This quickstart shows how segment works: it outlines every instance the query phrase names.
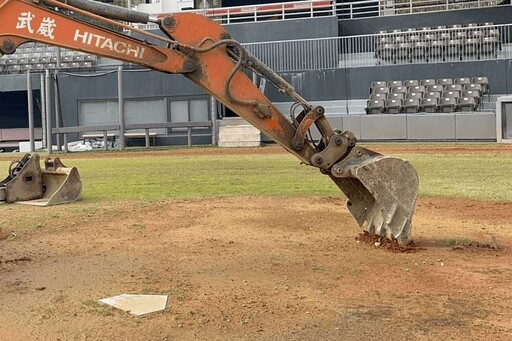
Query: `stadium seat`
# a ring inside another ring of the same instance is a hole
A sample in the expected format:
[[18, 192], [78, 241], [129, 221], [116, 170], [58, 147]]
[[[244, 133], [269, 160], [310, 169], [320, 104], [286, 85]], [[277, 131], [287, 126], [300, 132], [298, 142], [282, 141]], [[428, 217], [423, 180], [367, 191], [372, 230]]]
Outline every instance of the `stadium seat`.
[[420, 105], [421, 111], [429, 113], [433, 113], [437, 112], [438, 108], [438, 100], [435, 98], [423, 98]]
[[423, 98], [423, 93], [419, 92], [410, 92], [406, 94], [406, 99], [419, 99], [419, 100]]
[[467, 38], [467, 34], [466, 30], [457, 30], [452, 32], [452, 37], [453, 39], [464, 40]]
[[414, 31], [414, 32], [408, 35], [407, 37], [407, 41], [414, 44], [414, 43], [418, 42], [423, 41], [422, 36]]
[[454, 80], [454, 84], [459, 84], [463, 85], [472, 83], [471, 82], [471, 79], [467, 77], [462, 77], [464, 78], [455, 78]]
[[436, 84], [441, 85], [444, 87], [446, 85], [453, 84], [453, 79], [444, 78], [442, 79], [438, 79], [436, 82]]
[[396, 50], [395, 44], [390, 43], [390, 44], [380, 44], [376, 51], [376, 57], [385, 60], [394, 60], [395, 56], [395, 48]]
[[395, 58], [399, 60], [407, 59], [407, 60], [411, 61], [411, 54], [412, 44], [408, 42], [402, 42], [397, 44], [395, 54]]
[[472, 84], [467, 84], [464, 86], [464, 90], [468, 90], [477, 91], [482, 95], [486, 93], [486, 92], [484, 89], [484, 88], [483, 84], [477, 83], [470, 83]]
[[444, 61], [445, 57], [445, 52], [447, 44], [447, 42], [443, 40], [433, 40], [430, 45], [429, 55], [432, 57], [442, 57]]
[[[471, 83], [474, 84], [480, 84], [482, 89], [482, 94], [484, 94], [488, 93], [489, 89], [489, 82], [487, 77], [474, 77], [471, 79]], [[473, 90], [471, 89], [464, 89], [467, 90]]]
[[483, 55], [493, 54], [496, 59], [499, 48], [500, 44], [496, 37], [483, 37], [480, 46], [480, 54]]
[[371, 89], [374, 89], [378, 87], [385, 87], [387, 86], [386, 81], [373, 81], [371, 84]]
[[460, 96], [460, 92], [458, 91], [447, 91], [442, 93], [441, 98], [459, 98]]
[[405, 94], [403, 93], [390, 93], [387, 97], [388, 101], [390, 99], [403, 100], [405, 98]]
[[444, 90], [444, 86], [442, 84], [438, 84], [436, 85], [430, 85], [426, 87], [426, 91], [429, 92], [443, 92]]
[[433, 79], [424, 79], [420, 80], [420, 85], [422, 85], [426, 87], [431, 85], [435, 85], [436, 83], [437, 82]]
[[412, 86], [416, 86], [420, 84], [419, 83], [418, 80], [405, 80], [402, 85], [408, 87]]
[[439, 101], [439, 112], [448, 113], [455, 112], [457, 109], [457, 98], [453, 97], [441, 97]]
[[386, 113], [391, 114], [397, 114], [401, 112], [402, 108], [402, 100], [392, 99], [387, 99], [385, 103], [385, 109]]
[[452, 37], [450, 32], [448, 31], [442, 31], [444, 32], [439, 32], [437, 35], [437, 40], [441, 40], [446, 41], [450, 40]]
[[472, 97], [459, 97], [457, 103], [459, 112], [460, 111], [473, 111], [475, 110], [477, 106], [474, 98]]
[[416, 113], [420, 111], [420, 99], [416, 98], [407, 98], [403, 103], [403, 112], [406, 113]]
[[461, 84], [448, 84], [444, 86], [444, 91], [459, 91], [459, 92], [463, 90], [463, 88]]
[[402, 86], [402, 81], [398, 80], [391, 80], [393, 81], [388, 81], [386, 85], [387, 86], [391, 88], [392, 87], [398, 86]]
[[464, 90], [461, 94], [461, 97], [470, 97], [474, 98], [475, 102], [475, 109], [479, 107], [480, 103], [480, 97], [481, 95], [479, 91], [468, 90]]
[[411, 59], [425, 59], [428, 63], [429, 59], [429, 43], [425, 41], [417, 41], [413, 43], [412, 44], [410, 54]]
[[368, 103], [367, 113], [370, 114], [380, 114], [384, 113], [385, 107], [385, 102], [382, 100], [370, 100]]
[[389, 93], [389, 89], [386, 85], [386, 87], [378, 87], [373, 89], [373, 93], [383, 94], [387, 94]]
[[408, 89], [404, 86], [394, 86], [390, 88], [390, 93], [402, 93], [406, 94], [408, 91]]
[[407, 87], [408, 92], [420, 93], [424, 93], [426, 90], [424, 86], [422, 85], [414, 85], [416, 86], [411, 86]]
[[441, 96], [441, 92], [434, 91], [436, 92], [428, 92], [424, 93], [423, 98], [432, 99], [439, 99]]
[[385, 101], [387, 98], [387, 94], [376, 93], [372, 93], [370, 96], [369, 100], [381, 100]]
[[477, 58], [480, 58], [479, 53], [480, 55], [480, 48], [481, 44], [479, 39], [471, 38], [469, 38], [464, 40], [463, 53], [466, 58], [470, 56], [474, 56], [475, 55], [479, 57]]
[[446, 51], [446, 53], [444, 53], [448, 56], [457, 57], [462, 57], [462, 41], [458, 39], [452, 39], [447, 42]]
[[475, 27], [477, 28], [472, 28], [472, 29], [468, 31], [468, 38], [482, 39], [484, 32], [480, 27]]

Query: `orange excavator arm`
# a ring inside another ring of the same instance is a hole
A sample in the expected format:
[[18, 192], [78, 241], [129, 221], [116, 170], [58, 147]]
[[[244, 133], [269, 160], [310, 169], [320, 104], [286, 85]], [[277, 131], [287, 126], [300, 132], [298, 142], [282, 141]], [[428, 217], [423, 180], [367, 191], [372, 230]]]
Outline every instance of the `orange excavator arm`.
[[[0, 51], [4, 54], [13, 53], [19, 45], [31, 41], [35, 41], [137, 64], [157, 71], [182, 74], [214, 97], [306, 164], [316, 167], [331, 178], [347, 197], [348, 208], [360, 226], [366, 225], [366, 231], [396, 239], [402, 244], [406, 243], [409, 237], [418, 187], [418, 179], [414, 169], [407, 161], [384, 156], [356, 145], [356, 139], [351, 132], [333, 131], [321, 106], [313, 106], [300, 96], [291, 85], [243, 48], [223, 27], [203, 16], [191, 13], [178, 13], [159, 18], [153, 18], [147, 14], [87, 0], [0, 0]], [[247, 75], [248, 71], [258, 74], [295, 102], [288, 117], [282, 115]], [[165, 37], [133, 28], [123, 22], [151, 23], [157, 23]], [[309, 129], [314, 123], [322, 136], [318, 144], [308, 138]]]

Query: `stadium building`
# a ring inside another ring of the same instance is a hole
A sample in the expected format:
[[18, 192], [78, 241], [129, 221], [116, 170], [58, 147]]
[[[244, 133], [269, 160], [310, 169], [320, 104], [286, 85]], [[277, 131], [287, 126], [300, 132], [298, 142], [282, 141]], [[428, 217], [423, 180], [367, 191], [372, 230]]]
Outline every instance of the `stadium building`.
[[[415, 1], [411, 0], [334, 2], [322, 0], [292, 2], [208, 0], [161, 1], [141, 3], [136, 9], [156, 14], [178, 11], [193, 11], [206, 15], [219, 22], [250, 51], [291, 83], [306, 100], [324, 106], [334, 128], [353, 131], [361, 141], [493, 141], [512, 138], [512, 115], [512, 107], [504, 96], [512, 92], [511, 66], [512, 60], [511, 29], [512, 7], [508, 1]], [[28, 43], [0, 59], [0, 149], [18, 149], [20, 141], [29, 140], [29, 109], [34, 113], [35, 139], [44, 147], [51, 136], [53, 145], [88, 138], [115, 138], [120, 128], [119, 104], [121, 99], [129, 146], [151, 144], [160, 145], [215, 144], [233, 145], [233, 139], [218, 132], [230, 126], [246, 124], [181, 75], [164, 74], [90, 54], [62, 49], [35, 43]], [[259, 84], [266, 94], [286, 116], [292, 103], [271, 86]], [[253, 130], [250, 143], [269, 140]], [[157, 34], [157, 28], [151, 25], [139, 25]]]

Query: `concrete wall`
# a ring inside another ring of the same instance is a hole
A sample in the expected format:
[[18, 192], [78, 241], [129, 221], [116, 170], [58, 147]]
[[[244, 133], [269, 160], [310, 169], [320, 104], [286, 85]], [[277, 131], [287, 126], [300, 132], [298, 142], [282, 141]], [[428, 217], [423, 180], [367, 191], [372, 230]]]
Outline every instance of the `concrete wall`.
[[[401, 80], [435, 78], [433, 79], [446, 78], [471, 77], [484, 76], [489, 77], [490, 91], [493, 94], [501, 94], [512, 93], [512, 60], [494, 60], [492, 61], [468, 62], [400, 65], [325, 70], [297, 72], [288, 72], [282, 73], [283, 77], [292, 84], [301, 95], [308, 100], [317, 101], [363, 99], [369, 97], [369, 88], [372, 81], [379, 80]], [[274, 102], [285, 102], [290, 100], [269, 86], [267, 94]]]
[[[409, 114], [385, 115], [332, 115], [328, 117], [330, 123], [336, 129], [352, 131], [359, 141], [381, 141], [385, 140], [402, 141], [496, 141], [496, 117], [495, 113], [477, 112], [465, 112], [463, 113]], [[312, 137], [317, 139], [321, 136], [314, 128]]]
[[315, 38], [338, 37], [338, 21], [336, 17], [319, 17], [311, 19], [303, 19], [280, 21], [271, 21], [263, 23], [251, 23], [223, 25], [233, 37], [242, 43], [259, 42]]

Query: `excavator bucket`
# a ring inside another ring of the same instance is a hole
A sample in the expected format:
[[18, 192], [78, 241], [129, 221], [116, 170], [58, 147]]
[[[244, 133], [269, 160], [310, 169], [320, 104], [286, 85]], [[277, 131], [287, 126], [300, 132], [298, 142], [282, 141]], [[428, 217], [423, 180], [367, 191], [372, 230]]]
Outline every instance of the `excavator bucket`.
[[347, 197], [347, 208], [361, 227], [366, 224], [365, 228], [368, 233], [386, 237], [393, 240], [397, 240], [400, 245], [406, 245], [409, 241], [412, 221], [419, 184], [418, 176], [412, 165], [407, 161], [397, 158], [385, 156], [361, 147], [355, 147], [350, 151], [349, 155], [333, 168], [331, 177], [338, 186]]
[[64, 166], [59, 158], [46, 158], [44, 163], [46, 168], [41, 169], [38, 154], [33, 155], [27, 154], [20, 160], [12, 162], [9, 171], [8, 177], [0, 183], [0, 201], [4, 201], [8, 203], [17, 203], [41, 206], [49, 206], [66, 203], [73, 202], [79, 199], [82, 187], [80, 177], [76, 167], [69, 168]]

